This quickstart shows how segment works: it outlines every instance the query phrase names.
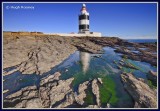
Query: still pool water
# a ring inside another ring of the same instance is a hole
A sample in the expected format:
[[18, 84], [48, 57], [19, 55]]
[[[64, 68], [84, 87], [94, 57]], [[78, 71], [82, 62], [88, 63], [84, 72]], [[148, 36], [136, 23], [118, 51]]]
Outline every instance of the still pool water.
[[[77, 92], [79, 84], [89, 80], [93, 80], [95, 78], [102, 78], [103, 84], [99, 85], [100, 91], [100, 97], [101, 105], [105, 107], [107, 103], [111, 103], [112, 107], [118, 108], [119, 107], [125, 108], [123, 107], [133, 107], [133, 101], [129, 94], [125, 91], [121, 82], [120, 75], [123, 72], [129, 72], [133, 73], [133, 75], [139, 78], [143, 78], [146, 79], [146, 75], [150, 69], [151, 70], [156, 71], [157, 69], [158, 68], [154, 67], [147, 63], [126, 59], [124, 61], [133, 65], [136, 66], [137, 70], [124, 67], [123, 66], [121, 70], [117, 68], [117, 63], [122, 59], [120, 54], [115, 53], [113, 48], [108, 47], [104, 47], [103, 50], [104, 50], [104, 54], [91, 54], [84, 52], [77, 51], [73, 54], [72, 54], [64, 61], [60, 64], [53, 68], [48, 72], [43, 74], [42, 76], [34, 74], [28, 75], [22, 74], [18, 71], [13, 73], [14, 74], [8, 75], [3, 77], [4, 80], [3, 85], [3, 89], [7, 89], [10, 91], [6, 93], [5, 92], [4, 97], [5, 97], [10, 94], [19, 90], [24, 87], [29, 86], [36, 85], [38, 86], [41, 79], [49, 74], [54, 74], [54, 72], [58, 71], [62, 74], [60, 78], [64, 80], [69, 78], [74, 77], [74, 80], [72, 86], [74, 91]], [[85, 99], [85, 103], [88, 104], [95, 104], [95, 99], [92, 93], [91, 88], [88, 88], [86, 92], [87, 93], [87, 97]], [[14, 69], [15, 68], [10, 68], [10, 69]], [[4, 69], [7, 71], [8, 69]]]

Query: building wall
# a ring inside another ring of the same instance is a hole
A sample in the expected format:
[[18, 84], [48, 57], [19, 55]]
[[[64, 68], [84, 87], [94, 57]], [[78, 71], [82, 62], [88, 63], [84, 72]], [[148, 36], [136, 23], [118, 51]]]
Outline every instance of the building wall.
[[53, 35], [66, 36], [79, 37], [87, 37], [85, 36], [92, 37], [101, 37], [102, 36], [101, 33], [95, 32], [88, 34], [80, 34], [82, 33], [76, 34], [78, 33], [73, 34], [61, 33], [50, 34], [48, 35]]
[[16, 36], [21, 35], [27, 36], [32, 35], [50, 35], [61, 36], [65, 36], [78, 37], [87, 37], [85, 36], [92, 37], [101, 37], [102, 36], [101, 33], [97, 32], [91, 32], [87, 34], [86, 32], [86, 34], [80, 33], [66, 34], [68, 33], [55, 33], [51, 34], [53, 33], [48, 34], [44, 34], [41, 32], [3, 32], [4, 35], [12, 35]]

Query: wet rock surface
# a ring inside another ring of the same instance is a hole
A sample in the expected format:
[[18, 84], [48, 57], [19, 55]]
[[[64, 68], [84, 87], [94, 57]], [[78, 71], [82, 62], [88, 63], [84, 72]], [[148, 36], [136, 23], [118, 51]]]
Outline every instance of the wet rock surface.
[[74, 93], [72, 92], [68, 94], [65, 96], [65, 101], [61, 103], [57, 106], [54, 108], [64, 108], [68, 106], [73, 104], [75, 101]]
[[[25, 88], [23, 88], [19, 91], [17, 91], [17, 92], [6, 97], [6, 99], [4, 101], [4, 107], [15, 107], [20, 108], [27, 107], [27, 103], [28, 105], [27, 100], [28, 98], [28, 100], [33, 99], [38, 97], [38, 93], [37, 88], [36, 86], [29, 86]], [[39, 107], [43, 106], [38, 104], [36, 104], [38, 105], [33, 105]], [[33, 104], [35, 104], [34, 102]]]
[[[154, 43], [154, 45], [150, 43], [151, 44], [145, 45], [145, 43], [141, 44], [135, 43], [129, 43], [129, 46], [128, 43], [124, 43], [123, 41], [123, 46], [121, 45], [118, 47], [114, 47], [116, 48], [115, 52], [121, 53], [125, 55], [122, 55], [126, 57], [124, 58], [128, 58], [134, 60], [145, 62], [150, 63], [152, 65], [157, 66], [157, 55], [152, 53], [157, 52], [157, 47]], [[139, 49], [142, 48], [146, 50]], [[129, 48], [130, 47], [132, 48]]]
[[119, 62], [118, 68], [121, 69], [123, 67], [134, 69], [139, 69], [137, 68], [133, 65], [130, 63], [124, 61], [126, 60], [121, 59]]
[[[35, 86], [30, 86], [23, 88], [20, 90], [8, 96], [4, 99], [4, 107], [8, 107], [25, 108], [48, 108], [55, 104], [56, 102], [61, 100], [71, 92], [72, 90], [70, 86], [74, 78], [70, 78], [66, 80], [58, 80], [60, 79], [56, 78], [60, 76], [60, 72], [59, 74], [58, 72], [54, 74], [49, 76], [42, 79], [41, 84], [39, 87], [39, 88]], [[70, 96], [69, 96], [67, 100], [67, 101], [71, 101]], [[67, 104], [66, 102], [65, 104]]]
[[135, 106], [133, 107], [138, 108], [156, 108], [157, 106], [157, 95], [155, 90], [150, 88], [144, 81], [141, 80], [143, 79], [138, 79], [133, 76], [132, 74], [128, 73], [125, 73], [121, 74], [122, 81], [124, 85], [124, 87], [133, 98], [135, 102]]

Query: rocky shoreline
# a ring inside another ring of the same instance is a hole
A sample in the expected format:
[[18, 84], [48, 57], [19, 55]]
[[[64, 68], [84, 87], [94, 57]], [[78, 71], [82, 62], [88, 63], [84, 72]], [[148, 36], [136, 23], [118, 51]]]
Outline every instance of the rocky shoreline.
[[[83, 108], [101, 108], [100, 94], [99, 89], [99, 85], [102, 85], [103, 83], [101, 79], [101, 78], [94, 79], [89, 81], [86, 81], [79, 85], [78, 90], [78, 92], [74, 92], [71, 86], [74, 79], [75, 78], [70, 78], [66, 80], [60, 80], [59, 78], [61, 75], [61, 73], [57, 72], [49, 76], [48, 74], [48, 76], [41, 79], [39, 87], [35, 86], [30, 86], [23, 88], [20, 90], [8, 96], [4, 99], [4, 108], [13, 108], [11, 107], [18, 108], [65, 108], [70, 106], [71, 105], [76, 105]], [[135, 78], [132, 74], [123, 73], [122, 75], [121, 73], [121, 77], [124, 87], [127, 91], [132, 97], [135, 102], [134, 108], [153, 108], [157, 107], [157, 94], [155, 89], [150, 88], [144, 80]], [[84, 100], [86, 97], [86, 91], [88, 88], [90, 84], [91, 86], [93, 95], [95, 96], [96, 100], [96, 104], [89, 104], [91, 105], [86, 104]], [[111, 104], [106, 103], [106, 108], [112, 108]]]
[[[83, 51], [91, 53], [103, 53], [102, 47], [107, 46], [112, 47], [116, 49], [115, 52], [117, 52], [121, 53], [126, 57], [130, 59], [147, 62], [148, 63], [155, 66], [157, 65], [157, 55], [151, 53], [155, 53], [157, 49], [155, 44], [146, 44], [148, 45], [143, 44], [131, 43], [127, 42], [124, 40], [114, 37], [103, 37], [99, 38], [93, 37], [66, 37], [44, 36], [34, 36], [30, 37], [22, 36], [21, 37], [17, 37], [13, 39], [12, 37], [4, 37], [4, 40], [3, 45], [4, 43], [3, 52], [3, 67], [4, 69], [10, 67], [16, 66], [16, 72], [17, 70], [21, 72], [23, 73], [21, 74], [31, 74], [35, 73], [38, 74], [42, 74], [48, 71], [53, 67], [59, 64], [64, 60], [71, 54], [77, 50]], [[139, 51], [139, 53], [135, 53], [131, 50], [135, 50]], [[6, 74], [12, 74], [9, 72], [4, 72], [4, 76]], [[139, 48], [146, 48], [146, 50], [143, 50]], [[127, 48], [131, 46], [131, 49]], [[14, 59], [12, 59], [13, 57], [14, 55]]]
[[[59, 77], [62, 75], [58, 72], [43, 78], [42, 79], [40, 82], [40, 86], [38, 87], [34, 86], [30, 86], [23, 88], [20, 90], [8, 96], [4, 99], [4, 107], [7, 108], [13, 107], [16, 108], [64, 108], [70, 105], [75, 104], [79, 105], [82, 107], [90, 107], [93, 105], [86, 106], [84, 99], [86, 97], [86, 93], [85, 90], [87, 90], [88, 85], [92, 85], [92, 91], [96, 98], [97, 105], [96, 106], [96, 107], [100, 107], [99, 92], [99, 87], [97, 83], [100, 79], [101, 82], [101, 78], [92, 80], [91, 81], [87, 81], [79, 85], [78, 92], [78, 94], [72, 90], [71, 85], [74, 79], [75, 78], [70, 78], [66, 80], [59, 80]], [[60, 102], [59, 104], [57, 103]]]
[[132, 74], [122, 73], [124, 74], [121, 74], [122, 81], [124, 85], [124, 87], [130, 95], [131, 95], [135, 102], [135, 106], [133, 107], [138, 108], [156, 108], [157, 106], [157, 90], [151, 88], [147, 85], [145, 80], [143, 79], [139, 79], [135, 78]]
[[[17, 71], [21, 72], [23, 74], [33, 74], [42, 75], [50, 70], [57, 65], [61, 63], [73, 53], [77, 50], [91, 53], [95, 54], [100, 53], [104, 53], [102, 48], [106, 46], [114, 48], [116, 53], [121, 53], [122, 58], [127, 59], [135, 60], [149, 63], [154, 66], [157, 66], [157, 48], [156, 44], [147, 44], [131, 43], [116, 37], [103, 37], [99, 38], [93, 37], [62, 37], [43, 35], [37, 36], [5, 36], [3, 40], [3, 76], [9, 75]], [[35, 86], [28, 86], [4, 98], [4, 108], [64, 108], [68, 108], [75, 105], [76, 107], [87, 108], [101, 108], [100, 93], [99, 89], [100, 85], [103, 85], [103, 82], [101, 78], [97, 78], [83, 82], [84, 83], [79, 84], [77, 93], [73, 90], [72, 85], [74, 78], [69, 78], [65, 80], [60, 80], [61, 72], [56, 72], [45, 77], [40, 80], [39, 87]], [[131, 73], [126, 73], [122, 72], [120, 76], [125, 89], [133, 99], [135, 104], [134, 105], [135, 108], [157, 108], [157, 96], [156, 89], [152, 88], [148, 85], [148, 81], [138, 78], [134, 77]], [[95, 99], [95, 104], [88, 104], [84, 101], [87, 95], [86, 91], [90, 88]], [[126, 67], [137, 70], [137, 67], [122, 60], [116, 63], [119, 70], [123, 67]], [[153, 84], [157, 84], [157, 72], [149, 71], [147, 77]], [[112, 108], [111, 104], [107, 103], [105, 108]], [[5, 70], [9, 68], [13, 70]]]

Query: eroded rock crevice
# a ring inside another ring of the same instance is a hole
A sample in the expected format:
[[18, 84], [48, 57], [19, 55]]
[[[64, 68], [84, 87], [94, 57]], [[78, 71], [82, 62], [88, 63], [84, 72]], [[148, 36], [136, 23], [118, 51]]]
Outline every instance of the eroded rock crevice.
[[[78, 93], [74, 92], [71, 87], [72, 81], [73, 83], [74, 78], [70, 78], [66, 80], [59, 80], [59, 77], [62, 75], [58, 72], [57, 72], [52, 75], [49, 75], [41, 79], [39, 88], [36, 86], [30, 86], [23, 88], [20, 90], [8, 96], [4, 99], [4, 107], [27, 108], [63, 108], [71, 106], [69, 105], [74, 105], [76, 104], [82, 107], [84, 107], [88, 104], [85, 104], [85, 100], [84, 100], [86, 97], [87, 96], [86, 91], [89, 85], [93, 86], [92, 87], [92, 92], [95, 96], [97, 104], [97, 105], [95, 106], [100, 107], [100, 99], [98, 83], [98, 79], [95, 79], [90, 81], [86, 81], [79, 85], [78, 89]], [[87, 107], [93, 107], [91, 106], [93, 105], [89, 106]], [[100, 81], [101, 81], [100, 77], [99, 80]]]
[[156, 90], [152, 89], [147, 85], [143, 79], [139, 79], [134, 77], [132, 74], [128, 73], [125, 73], [121, 74], [122, 81], [124, 85], [124, 87], [132, 97], [133, 98], [135, 102], [135, 106], [133, 107], [138, 108], [156, 108], [157, 106], [157, 95]]

